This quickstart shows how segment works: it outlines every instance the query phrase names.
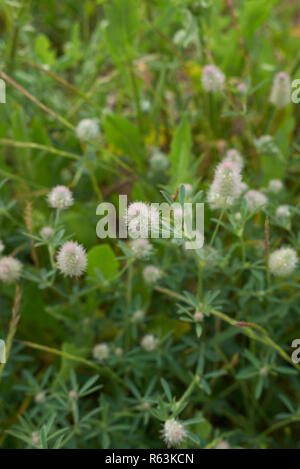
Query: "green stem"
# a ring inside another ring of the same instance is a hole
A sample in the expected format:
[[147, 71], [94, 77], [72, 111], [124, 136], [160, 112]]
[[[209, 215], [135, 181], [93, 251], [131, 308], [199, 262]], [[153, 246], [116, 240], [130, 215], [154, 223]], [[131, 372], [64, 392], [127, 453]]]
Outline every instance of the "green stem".
[[215, 228], [213, 235], [209, 244], [209, 247], [212, 247], [214, 241], [219, 229], [220, 224], [222, 220], [225, 210], [226, 206], [226, 202], [225, 202], [222, 209], [220, 213], [220, 215]]

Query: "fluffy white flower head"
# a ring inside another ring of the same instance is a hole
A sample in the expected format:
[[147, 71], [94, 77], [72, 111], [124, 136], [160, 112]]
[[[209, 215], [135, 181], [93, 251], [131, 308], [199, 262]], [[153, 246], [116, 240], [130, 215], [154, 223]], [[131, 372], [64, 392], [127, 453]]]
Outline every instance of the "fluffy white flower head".
[[94, 140], [100, 135], [100, 130], [96, 119], [82, 119], [78, 124], [76, 128], [76, 134], [79, 139], [83, 141]]
[[128, 207], [125, 219], [128, 229], [129, 234], [134, 238], [147, 238], [152, 231], [151, 228], [152, 227], [155, 234], [158, 235], [159, 233], [159, 211], [156, 206], [147, 204], [143, 202], [134, 202]]
[[219, 68], [214, 65], [208, 65], [204, 67], [202, 74], [202, 85], [205, 91], [210, 92], [217, 92], [222, 91], [224, 87], [225, 77], [225, 76]]
[[238, 150], [237, 150], [233, 148], [227, 151], [224, 160], [223, 158], [223, 162], [230, 162], [234, 164], [240, 172], [243, 169], [244, 163], [243, 159], [241, 155]]
[[50, 207], [58, 209], [65, 209], [73, 205], [73, 198], [72, 193], [68, 187], [61, 185], [57, 185], [59, 186], [54, 187], [48, 195], [47, 197]]
[[283, 188], [283, 184], [281, 180], [279, 179], [273, 179], [269, 181], [268, 190], [271, 192], [276, 193], [280, 192]]
[[74, 277], [78, 277], [82, 275], [86, 271], [87, 265], [87, 258], [85, 250], [82, 245], [72, 241], [67, 241], [69, 242], [64, 243], [57, 255], [57, 262], [59, 270], [66, 276]]
[[284, 107], [290, 103], [291, 84], [290, 77], [287, 73], [283, 72], [279, 72], [279, 73], [275, 75], [270, 96], [270, 101], [276, 108], [280, 109]]
[[41, 237], [45, 240], [49, 240], [54, 235], [54, 231], [51, 227], [47, 226], [43, 228], [42, 228], [40, 232]]
[[158, 344], [158, 339], [151, 334], [148, 334], [144, 336], [141, 341], [141, 346], [145, 351], [150, 352], [155, 350]]
[[132, 252], [137, 259], [147, 259], [151, 254], [153, 250], [152, 244], [148, 241], [148, 239], [139, 238], [131, 241], [130, 245]]
[[5, 256], [0, 259], [0, 280], [4, 282], [5, 283], [12, 283], [17, 281], [20, 277], [22, 269], [22, 265], [21, 262], [14, 258], [13, 257]]
[[180, 445], [185, 439], [187, 435], [184, 426], [179, 420], [175, 419], [171, 419], [169, 420], [168, 420], [164, 423], [162, 432], [165, 443], [170, 447], [175, 447]]
[[239, 168], [231, 161], [222, 161], [217, 167], [215, 173], [214, 179], [210, 187], [208, 194], [208, 201], [213, 209], [219, 208], [223, 208], [224, 205], [231, 206], [236, 199], [240, 196], [242, 191], [241, 182], [241, 176]]
[[158, 281], [162, 276], [162, 271], [158, 268], [156, 266], [150, 265], [146, 267], [145, 267], [143, 271], [143, 275], [144, 281], [148, 284], [152, 284]]
[[101, 362], [109, 357], [110, 352], [109, 349], [108, 345], [105, 343], [101, 343], [103, 344], [97, 344], [93, 349], [93, 356], [97, 361]]
[[293, 248], [287, 247], [283, 247], [276, 250], [270, 255], [269, 264], [270, 271], [276, 276], [281, 277], [286, 277], [290, 275], [295, 269], [297, 265], [298, 261], [297, 253]]
[[254, 190], [249, 190], [245, 195], [246, 200], [249, 211], [253, 211], [260, 207], [264, 206], [268, 201], [267, 197], [262, 193], [260, 191]]
[[291, 214], [290, 211], [290, 209], [288, 205], [282, 205], [278, 207], [276, 211], [276, 216], [278, 216], [280, 218], [289, 218]]

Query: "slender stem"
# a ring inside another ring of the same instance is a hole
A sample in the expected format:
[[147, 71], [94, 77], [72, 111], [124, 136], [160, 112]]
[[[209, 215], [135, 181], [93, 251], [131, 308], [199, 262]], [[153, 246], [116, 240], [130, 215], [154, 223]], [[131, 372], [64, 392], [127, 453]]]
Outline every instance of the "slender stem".
[[133, 94], [136, 106], [138, 123], [139, 129], [141, 134], [143, 134], [142, 114], [141, 111], [140, 102], [136, 78], [135, 74], [133, 70], [132, 63], [129, 64], [129, 69], [132, 86]]
[[219, 229], [220, 224], [222, 220], [225, 210], [226, 206], [226, 202], [225, 202], [222, 209], [220, 213], [220, 215], [215, 228], [213, 235], [209, 244], [209, 247], [212, 247], [214, 241]]

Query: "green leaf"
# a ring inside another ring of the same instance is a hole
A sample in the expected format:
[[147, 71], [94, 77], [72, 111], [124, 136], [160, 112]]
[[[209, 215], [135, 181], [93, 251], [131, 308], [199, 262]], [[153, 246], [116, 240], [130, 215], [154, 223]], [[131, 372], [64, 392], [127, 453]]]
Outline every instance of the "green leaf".
[[88, 265], [87, 272], [88, 276], [97, 279], [98, 277], [97, 273], [95, 269], [100, 270], [105, 280], [110, 280], [115, 277], [118, 271], [119, 264], [113, 251], [109, 245], [105, 244], [96, 246], [89, 250], [87, 255], [88, 261]]
[[191, 143], [191, 133], [190, 126], [188, 120], [184, 117], [179, 125], [176, 130], [171, 144], [171, 152], [169, 157], [171, 162], [170, 174], [171, 176], [171, 182], [175, 188], [181, 183], [186, 183], [192, 180], [192, 171], [191, 164], [192, 166]]

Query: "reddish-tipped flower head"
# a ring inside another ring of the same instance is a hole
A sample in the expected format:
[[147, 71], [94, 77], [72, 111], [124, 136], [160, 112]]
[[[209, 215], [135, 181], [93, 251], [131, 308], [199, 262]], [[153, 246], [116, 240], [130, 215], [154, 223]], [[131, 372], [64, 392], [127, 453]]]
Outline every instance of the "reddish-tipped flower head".
[[72, 193], [66, 186], [60, 185], [55, 187], [54, 187], [48, 195], [47, 197], [50, 207], [62, 210], [67, 208], [73, 205], [73, 198]]
[[54, 231], [51, 227], [47, 226], [43, 228], [42, 228], [40, 232], [41, 237], [45, 240], [48, 240], [53, 237], [54, 233]]
[[284, 107], [290, 103], [291, 83], [290, 78], [288, 74], [284, 72], [279, 72], [274, 78], [271, 92], [270, 97], [270, 101], [275, 107], [279, 109]]
[[243, 169], [244, 163], [243, 159], [241, 155], [238, 150], [237, 150], [233, 148], [227, 151], [225, 157], [222, 161], [225, 162], [230, 162], [234, 164], [239, 171], [240, 171]]
[[149, 205], [143, 202], [135, 202], [128, 206], [127, 212], [125, 218], [127, 225], [129, 234], [134, 238], [147, 238], [151, 232], [151, 228], [157, 235], [159, 232], [159, 218], [159, 211], [155, 205]]
[[293, 248], [287, 247], [283, 247], [276, 250], [270, 255], [269, 264], [270, 271], [276, 276], [281, 277], [286, 277], [292, 274], [296, 268], [298, 263], [298, 257], [296, 252]]
[[269, 181], [268, 190], [271, 192], [276, 193], [280, 192], [283, 188], [284, 187], [282, 181], [279, 179], [273, 179]]
[[158, 268], [154, 266], [150, 265], [146, 267], [145, 267], [143, 271], [143, 275], [144, 281], [148, 284], [152, 284], [158, 281], [162, 276], [162, 271]]
[[82, 275], [86, 271], [87, 265], [87, 258], [86, 253], [84, 248], [76, 242], [68, 241], [63, 245], [58, 253], [57, 258], [57, 262], [59, 270], [66, 276], [74, 277], [78, 277]]
[[12, 257], [6, 257], [0, 258], [0, 280], [4, 282], [5, 283], [12, 283], [17, 281], [20, 277], [22, 269], [22, 265], [21, 262], [16, 259]]
[[176, 419], [171, 419], [169, 420], [168, 420], [164, 423], [162, 432], [163, 438], [168, 447], [175, 447], [180, 445], [186, 438], [187, 434], [183, 424], [180, 421]]
[[222, 91], [224, 87], [225, 77], [225, 76], [219, 68], [214, 65], [208, 65], [204, 67], [202, 74], [202, 85], [205, 91], [210, 92], [217, 92]]
[[153, 248], [151, 244], [148, 240], [149, 239], [137, 238], [139, 239], [132, 240], [130, 244], [131, 249], [134, 256], [138, 259], [147, 259], [151, 254], [153, 250]]

